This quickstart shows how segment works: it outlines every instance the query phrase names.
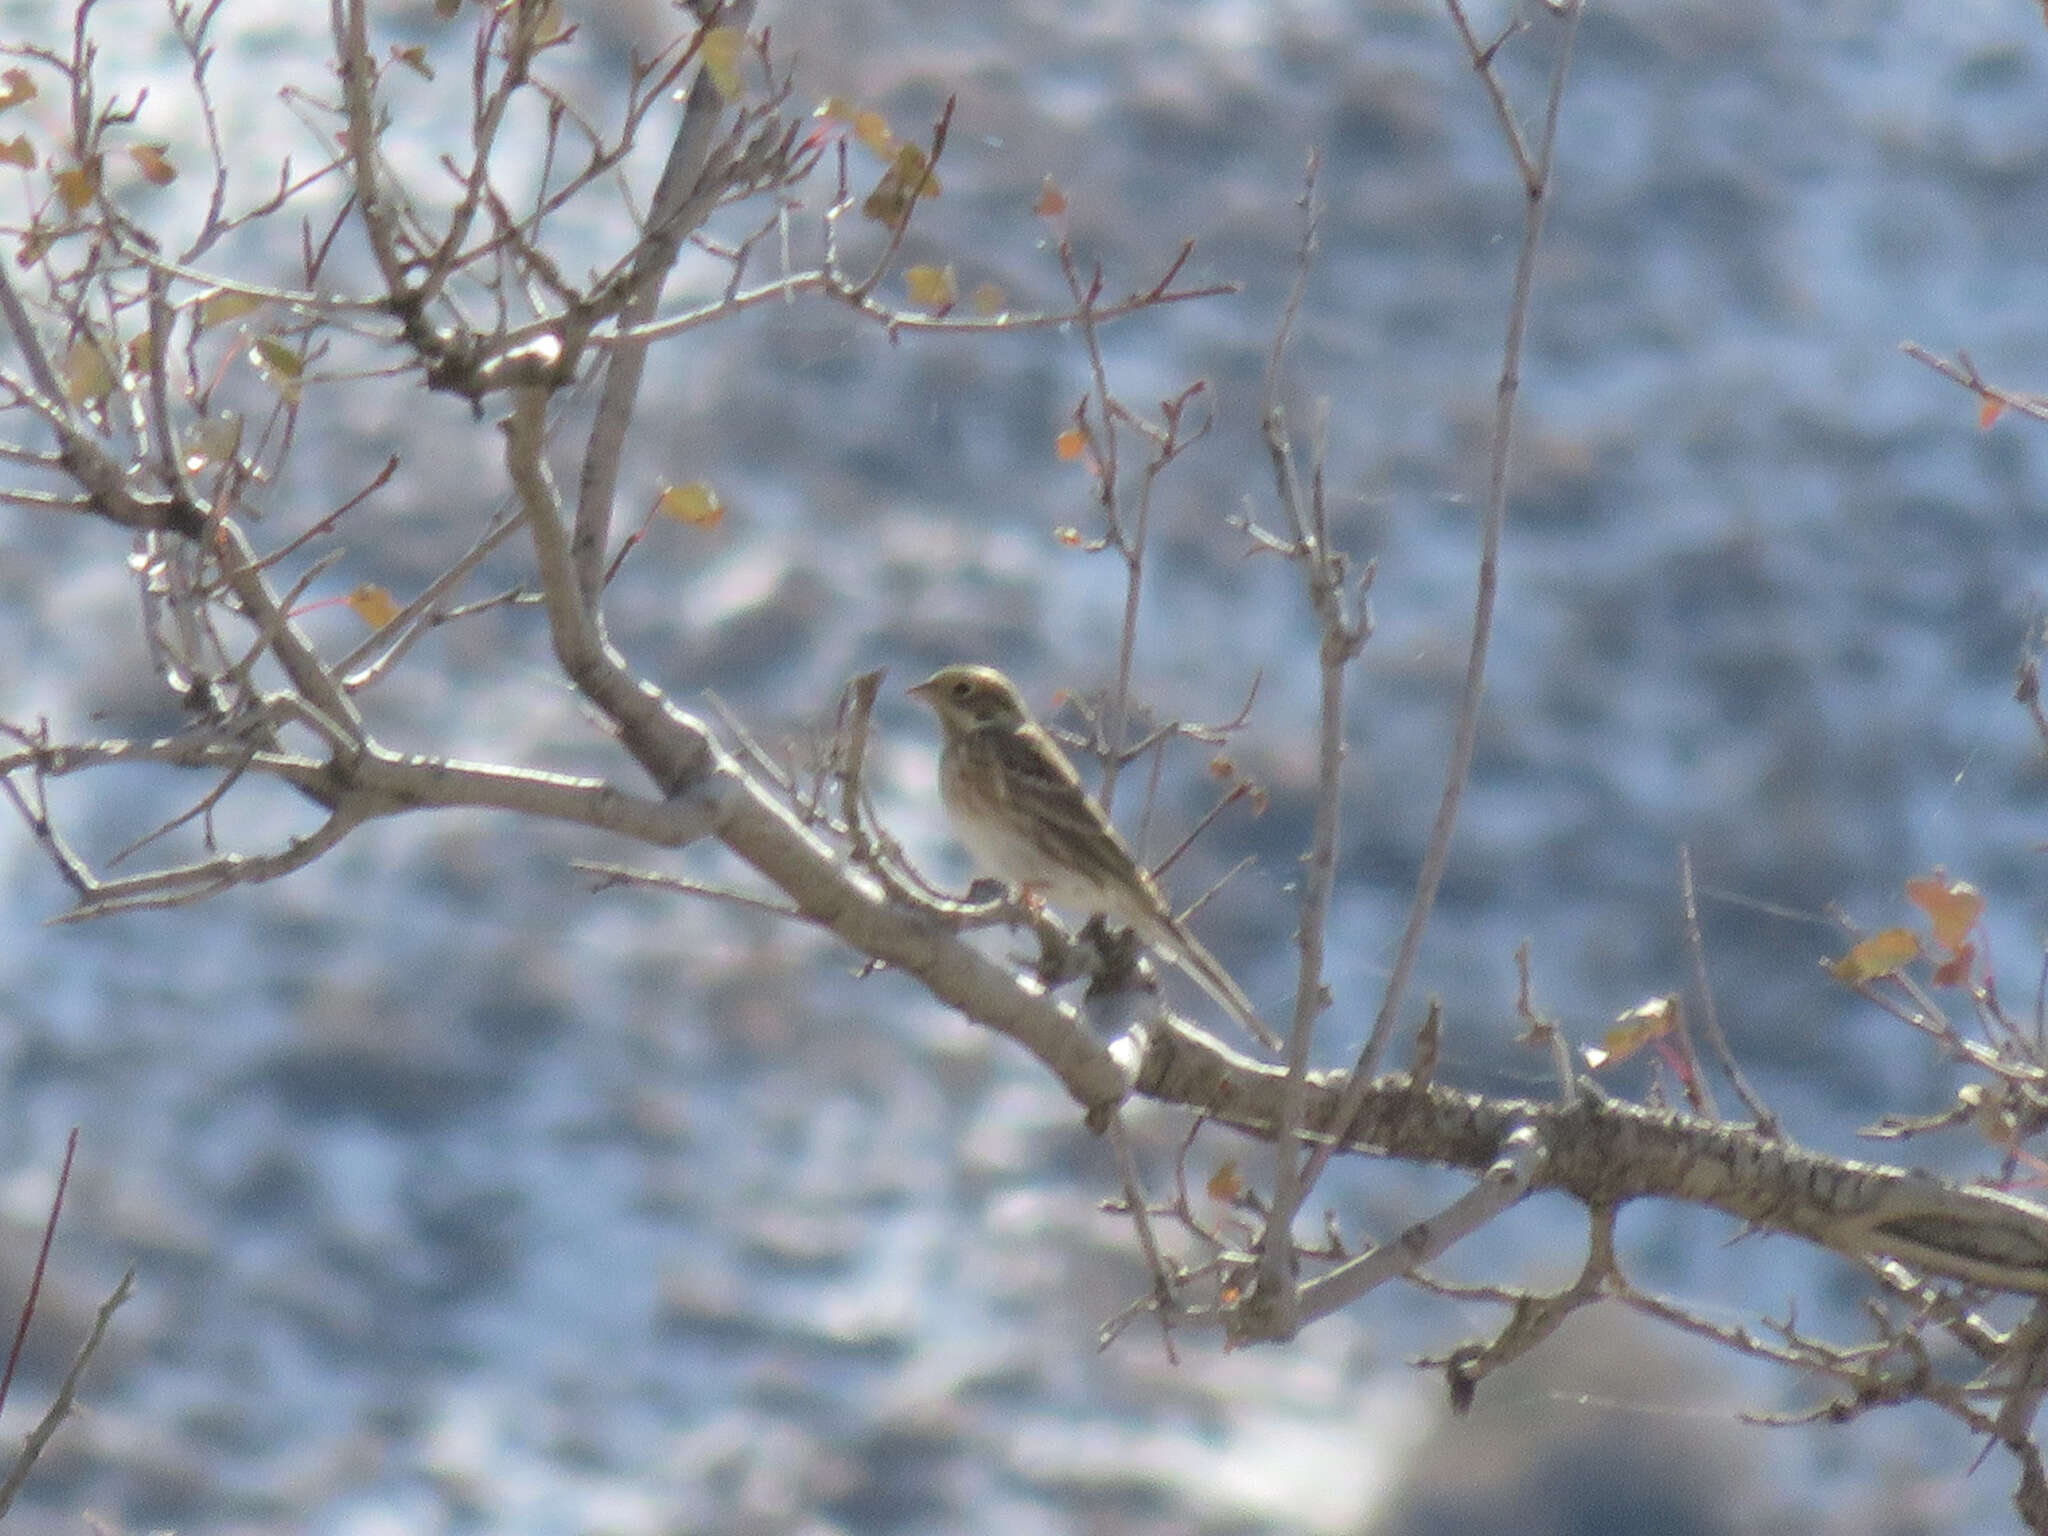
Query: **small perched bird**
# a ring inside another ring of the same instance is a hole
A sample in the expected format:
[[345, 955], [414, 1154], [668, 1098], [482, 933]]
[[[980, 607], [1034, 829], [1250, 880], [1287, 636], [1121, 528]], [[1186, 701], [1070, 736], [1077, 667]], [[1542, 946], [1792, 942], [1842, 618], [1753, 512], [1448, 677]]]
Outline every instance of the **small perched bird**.
[[1058, 743], [1032, 718], [1008, 677], [986, 666], [954, 665], [942, 669], [908, 691], [935, 711], [945, 737], [939, 772], [941, 795], [958, 838], [983, 871], [1072, 911], [1099, 914], [1133, 929], [1162, 959], [1183, 969], [1244, 1028], [1270, 1049], [1280, 1044], [1226, 970], [1174, 915], [1155, 880], [1140, 864], [1092, 797]]

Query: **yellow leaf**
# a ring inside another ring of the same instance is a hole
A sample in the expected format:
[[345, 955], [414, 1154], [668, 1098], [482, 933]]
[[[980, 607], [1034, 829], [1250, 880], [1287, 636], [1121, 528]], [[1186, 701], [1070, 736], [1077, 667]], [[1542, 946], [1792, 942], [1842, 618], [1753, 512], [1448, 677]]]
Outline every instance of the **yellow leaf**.
[[661, 515], [689, 526], [704, 528], [715, 528], [724, 518], [725, 506], [717, 493], [707, 482], [698, 481], [664, 489], [657, 501], [657, 509]]
[[1652, 1042], [1670, 1033], [1676, 1025], [1678, 1005], [1676, 998], [1667, 995], [1650, 999], [1620, 1014], [1604, 1036], [1600, 1046], [1587, 1048], [1583, 1054], [1589, 1067], [1596, 1070], [1603, 1066], [1627, 1059]]
[[101, 157], [93, 156], [81, 165], [56, 173], [53, 180], [56, 193], [67, 212], [77, 215], [90, 206], [98, 195], [101, 173]]
[[218, 289], [199, 300], [196, 313], [197, 327], [202, 330], [240, 318], [260, 308], [265, 301], [253, 295], [234, 290]]
[[104, 400], [112, 391], [115, 381], [113, 371], [107, 358], [96, 341], [89, 336], [80, 336], [66, 352], [63, 369], [64, 394], [67, 400], [76, 405], [96, 404]]
[[925, 153], [918, 145], [905, 143], [899, 148], [888, 169], [863, 204], [862, 212], [869, 220], [892, 226], [906, 220], [917, 199], [940, 196], [938, 180], [931, 172]]
[[144, 330], [130, 340], [125, 349], [126, 370], [130, 375], [145, 376], [150, 372], [154, 362], [154, 343], [150, 332]]
[[36, 152], [26, 135], [0, 142], [0, 164], [9, 164], [25, 169], [33, 169], [37, 162]]
[[230, 462], [238, 452], [243, 430], [243, 419], [235, 413], [225, 413], [200, 421], [185, 434], [183, 466], [188, 474], [198, 474], [209, 466]]
[[365, 583], [354, 588], [345, 599], [346, 605], [371, 629], [381, 629], [398, 618], [400, 609], [388, 589], [378, 585]]
[[292, 405], [298, 405], [302, 395], [304, 366], [304, 355], [276, 337], [265, 335], [255, 338], [251, 344], [251, 357], [259, 372], [283, 400]]
[[1858, 985], [1896, 972], [1919, 956], [1920, 946], [1917, 937], [1907, 928], [1890, 928], [1871, 935], [1860, 941], [1844, 956], [1828, 964], [1829, 971], [1839, 980], [1851, 985]]
[[701, 44], [703, 65], [721, 95], [732, 101], [745, 93], [740, 64], [747, 42], [745, 31], [739, 27], [722, 26], [713, 28], [704, 34]]
[[437, 78], [428, 61], [424, 45], [417, 44], [405, 46], [393, 46], [391, 56], [394, 61], [405, 65], [423, 78], [430, 81]]
[[932, 312], [943, 313], [952, 307], [957, 297], [957, 282], [954, 268], [949, 264], [942, 266], [922, 264], [912, 266], [905, 271], [905, 282], [912, 302]]
[[546, 1], [532, 35], [536, 47], [543, 48], [551, 47], [566, 41], [576, 29], [566, 19], [559, 5], [553, 0]]
[[166, 186], [176, 179], [176, 170], [168, 156], [168, 145], [155, 145], [146, 144], [129, 147], [128, 154], [146, 180], [154, 186]]
[[813, 116], [841, 123], [851, 123], [856, 109], [846, 97], [832, 96], [823, 100], [814, 111]]
[[985, 282], [976, 286], [971, 298], [972, 308], [978, 316], [993, 317], [1007, 310], [1007, 294], [1001, 286], [992, 282]]
[[897, 151], [896, 137], [884, 114], [874, 109], [864, 109], [855, 112], [850, 121], [855, 138], [879, 158], [886, 161], [892, 159]]
[[26, 69], [19, 67], [12, 67], [0, 73], [0, 112], [34, 99], [38, 93], [34, 81]]
[[1904, 884], [1907, 898], [1928, 916], [1936, 944], [1945, 951], [1954, 953], [1960, 950], [1983, 913], [1985, 902], [1980, 892], [1969, 882], [1951, 879], [1938, 867], [1929, 875], [1910, 879]]

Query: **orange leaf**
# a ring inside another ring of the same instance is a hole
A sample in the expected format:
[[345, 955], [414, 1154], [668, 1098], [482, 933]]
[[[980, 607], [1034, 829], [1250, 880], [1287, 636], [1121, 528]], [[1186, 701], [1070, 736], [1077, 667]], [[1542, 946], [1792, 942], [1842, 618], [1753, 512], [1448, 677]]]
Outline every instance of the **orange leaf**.
[[1929, 918], [1935, 942], [1942, 950], [1952, 954], [1958, 951], [1981, 916], [1985, 903], [1981, 893], [1968, 882], [1950, 879], [1942, 869], [1938, 868], [1929, 875], [1910, 879], [1905, 884], [1906, 896]]
[[1986, 395], [1981, 401], [1978, 416], [1978, 423], [1980, 430], [1989, 430], [2000, 417], [2005, 409], [2004, 402]]
[[345, 599], [346, 605], [366, 624], [374, 630], [383, 628], [398, 617], [400, 610], [389, 590], [379, 585], [365, 583], [354, 588]]
[[53, 179], [56, 192], [67, 212], [77, 215], [90, 206], [98, 194], [101, 174], [101, 159], [94, 155], [81, 165], [56, 173]]
[[1071, 462], [1081, 458], [1085, 454], [1088, 444], [1087, 434], [1079, 427], [1063, 430], [1055, 439], [1056, 455], [1061, 462]]
[[1211, 1198], [1220, 1202], [1232, 1202], [1239, 1198], [1244, 1190], [1244, 1184], [1235, 1160], [1226, 1160], [1216, 1168], [1206, 1183], [1206, 1192]]
[[1829, 971], [1839, 980], [1851, 985], [1857, 985], [1895, 973], [1920, 955], [1921, 949], [1917, 936], [1905, 928], [1889, 928], [1864, 938], [1842, 957], [1828, 964]]
[[426, 80], [432, 81], [436, 78], [435, 73], [428, 61], [425, 45], [420, 44], [393, 47], [390, 54], [394, 62], [402, 63]]
[[725, 516], [725, 505], [715, 490], [708, 482], [698, 481], [664, 489], [657, 501], [657, 509], [661, 515], [689, 526], [703, 528], [715, 528]]
[[1968, 985], [1974, 965], [1975, 946], [1965, 943], [1958, 948], [1953, 955], [1934, 970], [1931, 980], [1938, 987], [1956, 987]]
[[130, 147], [127, 152], [145, 179], [154, 186], [165, 186], [175, 180], [177, 173], [168, 155], [168, 145], [143, 144]]
[[1055, 528], [1053, 534], [1055, 541], [1065, 547], [1072, 548], [1079, 547], [1082, 542], [1082, 536], [1077, 528], [1063, 525]]
[[1041, 217], [1058, 218], [1066, 213], [1068, 205], [1065, 194], [1048, 174], [1043, 180], [1039, 194], [1033, 205], [1033, 213]]

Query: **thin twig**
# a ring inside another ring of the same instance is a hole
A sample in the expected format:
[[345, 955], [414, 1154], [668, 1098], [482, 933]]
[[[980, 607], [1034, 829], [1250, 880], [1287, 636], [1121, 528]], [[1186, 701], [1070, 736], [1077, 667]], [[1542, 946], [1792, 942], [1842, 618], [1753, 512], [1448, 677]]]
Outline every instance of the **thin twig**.
[[1754, 1121], [1759, 1135], [1776, 1140], [1782, 1133], [1776, 1115], [1769, 1110], [1740, 1067], [1720, 1024], [1714, 993], [1707, 974], [1704, 939], [1689, 845], [1680, 845], [1679, 860], [1683, 922], [1695, 991], [1700, 1000], [1700, 1025], [1710, 1047]]

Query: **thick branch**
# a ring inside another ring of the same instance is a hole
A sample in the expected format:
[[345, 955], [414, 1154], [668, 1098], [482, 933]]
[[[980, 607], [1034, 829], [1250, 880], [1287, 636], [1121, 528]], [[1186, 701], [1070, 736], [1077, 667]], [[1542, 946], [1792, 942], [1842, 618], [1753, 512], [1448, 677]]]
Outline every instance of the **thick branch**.
[[[2017, 1293], [2048, 1295], [2048, 1209], [2008, 1194], [1905, 1169], [1825, 1156], [1759, 1135], [1754, 1129], [1633, 1106], [1589, 1094], [1563, 1106], [1492, 1098], [1390, 1076], [1354, 1086], [1343, 1072], [1311, 1074], [1301, 1117], [1304, 1137], [1328, 1141], [1346, 1100], [1359, 1104], [1338, 1147], [1483, 1172], [1501, 1157], [1509, 1135], [1525, 1124], [1534, 1130], [1549, 1155], [1529, 1187], [1561, 1191], [1597, 1208], [1648, 1195], [1700, 1204], [1769, 1230], [1799, 1236], [1855, 1258], [1892, 1258], [1931, 1274]], [[1134, 1092], [1199, 1109], [1218, 1120], [1264, 1138], [1278, 1125], [1286, 1070], [1255, 1063], [1192, 1031], [1150, 1032], [1135, 1072]]]

